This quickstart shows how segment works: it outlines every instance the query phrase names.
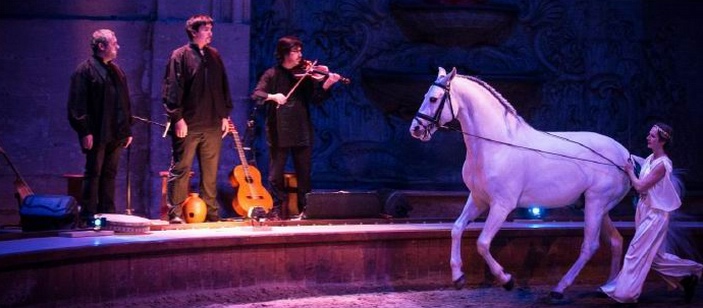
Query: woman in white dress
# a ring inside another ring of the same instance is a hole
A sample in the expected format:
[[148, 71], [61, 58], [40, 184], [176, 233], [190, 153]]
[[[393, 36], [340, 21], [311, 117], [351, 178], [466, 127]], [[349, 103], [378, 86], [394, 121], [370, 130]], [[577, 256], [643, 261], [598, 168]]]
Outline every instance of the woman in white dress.
[[639, 177], [635, 174], [632, 159], [625, 167], [634, 188], [641, 195], [637, 205], [635, 220], [636, 231], [626, 253], [623, 266], [619, 274], [611, 281], [601, 287], [601, 291], [620, 303], [636, 303], [641, 293], [644, 282], [651, 267], [655, 271], [665, 280], [670, 287], [684, 290], [684, 299], [687, 303], [692, 300], [696, 286], [703, 270], [703, 265], [691, 260], [682, 259], [677, 256], [664, 251], [662, 244], [666, 236], [671, 212], [680, 207], [681, 201], [671, 179], [673, 167], [665, 149], [671, 144], [673, 131], [669, 125], [658, 123], [651, 128], [647, 137], [647, 145], [653, 152], [646, 159], [636, 158], [642, 165]]

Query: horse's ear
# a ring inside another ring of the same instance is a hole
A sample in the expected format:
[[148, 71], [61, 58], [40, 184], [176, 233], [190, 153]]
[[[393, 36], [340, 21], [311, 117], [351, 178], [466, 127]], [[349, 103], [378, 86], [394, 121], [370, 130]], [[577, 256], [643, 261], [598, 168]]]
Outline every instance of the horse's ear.
[[449, 76], [448, 80], [451, 80], [456, 76], [457, 72], [456, 67], [453, 67], [450, 73], [449, 72]]
[[443, 67], [439, 67], [438, 70], [438, 76], [437, 76], [438, 78], [446, 75], [446, 72], [444, 68]]

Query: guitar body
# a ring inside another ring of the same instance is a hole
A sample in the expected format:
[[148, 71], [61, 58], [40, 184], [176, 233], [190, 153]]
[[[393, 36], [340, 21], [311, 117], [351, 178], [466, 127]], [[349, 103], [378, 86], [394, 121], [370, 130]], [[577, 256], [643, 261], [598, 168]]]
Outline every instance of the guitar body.
[[238, 164], [230, 174], [230, 179], [233, 187], [237, 187], [237, 191], [236, 204], [233, 204], [236, 212], [245, 217], [250, 209], [256, 207], [261, 207], [267, 212], [271, 210], [273, 206], [273, 200], [271, 195], [263, 186], [261, 180], [261, 174], [259, 170], [252, 166], [247, 166], [246, 171], [244, 166]]
[[262, 207], [267, 214], [273, 207], [273, 200], [271, 195], [263, 186], [261, 180], [261, 174], [259, 170], [254, 167], [249, 165], [238, 133], [232, 122], [228, 120], [229, 124], [229, 130], [232, 134], [236, 149], [238, 153], [241, 164], [234, 167], [229, 176], [231, 184], [237, 191], [235, 199], [233, 197], [232, 206], [236, 213], [243, 217], [249, 217], [249, 211], [256, 207]]

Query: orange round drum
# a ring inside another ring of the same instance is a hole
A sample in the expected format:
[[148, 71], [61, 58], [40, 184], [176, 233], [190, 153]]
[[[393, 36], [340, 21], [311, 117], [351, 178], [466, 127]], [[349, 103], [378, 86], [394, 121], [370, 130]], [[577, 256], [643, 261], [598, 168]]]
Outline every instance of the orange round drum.
[[190, 193], [188, 198], [184, 201], [183, 208], [183, 214], [184, 218], [187, 223], [201, 223], [205, 221], [207, 212], [207, 207], [205, 202], [200, 198], [198, 193]]

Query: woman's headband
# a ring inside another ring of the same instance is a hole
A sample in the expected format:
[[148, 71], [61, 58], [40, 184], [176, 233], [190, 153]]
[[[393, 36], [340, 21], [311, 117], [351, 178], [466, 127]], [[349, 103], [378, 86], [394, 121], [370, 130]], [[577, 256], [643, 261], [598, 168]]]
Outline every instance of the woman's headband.
[[668, 140], [670, 139], [670, 134], [662, 129], [662, 128], [657, 125], [654, 125], [654, 126], [661, 135], [663, 137]]

